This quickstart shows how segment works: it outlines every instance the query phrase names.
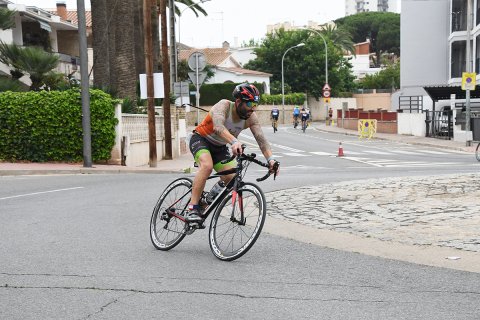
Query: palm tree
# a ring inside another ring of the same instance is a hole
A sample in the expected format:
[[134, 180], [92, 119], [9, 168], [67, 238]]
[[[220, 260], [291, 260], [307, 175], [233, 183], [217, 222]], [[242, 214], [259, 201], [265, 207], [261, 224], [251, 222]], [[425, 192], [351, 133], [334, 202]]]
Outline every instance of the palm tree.
[[59, 60], [58, 56], [47, 52], [40, 48], [36, 47], [24, 47], [20, 49], [20, 54], [14, 63], [17, 68], [24, 71], [29, 74], [31, 82], [30, 90], [38, 91], [44, 84], [44, 79], [47, 73], [55, 69], [58, 64]]
[[15, 26], [14, 15], [15, 17], [16, 11], [12, 11], [6, 8], [0, 8], [0, 29], [5, 30], [10, 29]]
[[47, 52], [40, 48], [36, 47], [23, 47], [13, 44], [6, 44], [0, 40], [0, 62], [4, 63], [12, 68], [11, 74], [13, 80], [17, 80], [26, 73], [28, 73], [31, 81], [31, 90], [39, 90], [44, 83], [43, 82], [45, 75], [52, 70], [58, 65], [59, 58], [55, 55]]
[[351, 34], [347, 31], [343, 29], [339, 29], [334, 25], [326, 25], [320, 32], [325, 35], [330, 39], [331, 39], [333, 43], [344, 51], [350, 52], [351, 54], [355, 55], [355, 49]]
[[17, 80], [21, 78], [24, 74], [20, 68], [16, 65], [16, 61], [20, 54], [21, 48], [14, 44], [7, 44], [0, 40], [0, 61], [11, 68], [10, 73], [13, 80]]
[[[143, 15], [143, 0], [121, 0], [117, 1], [101, 0], [91, 1], [94, 62], [93, 60], [94, 86], [106, 89], [122, 98], [129, 97], [133, 101], [137, 100], [135, 93], [138, 74], [144, 72]], [[155, 14], [155, 19], [151, 19], [154, 32], [154, 71], [158, 70], [160, 55], [160, 46], [158, 34], [158, 20]], [[202, 7], [197, 4], [189, 8], [198, 15], [197, 11], [206, 14]], [[179, 0], [174, 2], [188, 5], [194, 4], [195, 0]], [[175, 10], [179, 15], [180, 11], [176, 6]], [[154, 0], [158, 7], [158, 0]]]

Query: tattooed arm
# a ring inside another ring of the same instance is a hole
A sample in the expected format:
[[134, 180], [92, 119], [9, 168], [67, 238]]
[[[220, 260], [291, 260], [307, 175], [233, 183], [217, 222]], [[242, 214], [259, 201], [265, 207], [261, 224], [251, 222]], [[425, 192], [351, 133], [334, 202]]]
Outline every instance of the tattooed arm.
[[214, 132], [220, 137], [227, 143], [231, 143], [235, 138], [225, 127], [225, 120], [229, 111], [230, 106], [230, 102], [227, 100], [221, 100], [212, 107], [211, 112], [212, 119]]
[[265, 137], [257, 116], [254, 112], [248, 120], [248, 125], [259, 146], [259, 147], [263, 154], [266, 159], [268, 159], [272, 157], [272, 153], [270, 145], [266, 139]]

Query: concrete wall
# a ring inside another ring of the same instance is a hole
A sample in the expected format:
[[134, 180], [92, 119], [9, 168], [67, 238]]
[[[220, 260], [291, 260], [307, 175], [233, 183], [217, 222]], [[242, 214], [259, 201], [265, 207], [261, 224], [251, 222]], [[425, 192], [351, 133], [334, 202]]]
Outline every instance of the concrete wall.
[[376, 110], [378, 109], [391, 110], [391, 93], [373, 93], [371, 94], [354, 94], [353, 96], [356, 100], [356, 108], [367, 110]]
[[330, 102], [327, 106], [322, 99], [317, 100], [313, 97], [309, 97], [307, 103], [313, 115], [313, 121], [324, 121], [328, 114], [328, 108], [332, 107], [334, 120], [336, 118], [337, 110], [342, 110], [344, 104], [347, 109], [352, 108], [357, 108], [357, 98], [334, 98], [330, 99]]
[[398, 134], [425, 137], [426, 133], [426, 122], [425, 124], [426, 117], [426, 113], [397, 113]]

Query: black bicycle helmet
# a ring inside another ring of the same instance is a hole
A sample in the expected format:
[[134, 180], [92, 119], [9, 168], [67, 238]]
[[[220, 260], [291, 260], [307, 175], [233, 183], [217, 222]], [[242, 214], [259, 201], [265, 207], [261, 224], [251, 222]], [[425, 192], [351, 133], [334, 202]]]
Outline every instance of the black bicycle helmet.
[[248, 83], [243, 83], [241, 84], [236, 86], [233, 92], [233, 97], [236, 99], [240, 99], [246, 101], [251, 101], [259, 103], [260, 99], [260, 93], [258, 89], [253, 85]]

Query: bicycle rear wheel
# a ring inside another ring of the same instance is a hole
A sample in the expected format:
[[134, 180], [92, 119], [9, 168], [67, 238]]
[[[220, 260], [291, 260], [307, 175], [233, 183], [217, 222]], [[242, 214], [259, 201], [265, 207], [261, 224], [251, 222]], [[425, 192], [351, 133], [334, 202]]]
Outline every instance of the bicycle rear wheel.
[[182, 241], [186, 234], [188, 224], [175, 216], [174, 214], [181, 216], [185, 215], [191, 196], [192, 179], [187, 178], [180, 178], [175, 180], [169, 185], [166, 188], [155, 205], [150, 222], [150, 236], [152, 243], [157, 249], [166, 251], [172, 249]]
[[477, 161], [480, 161], [480, 142], [477, 146], [475, 153], [475, 154]]
[[[261, 189], [252, 183], [247, 183], [238, 190], [237, 196], [233, 198], [233, 192], [229, 193], [218, 206], [212, 218], [209, 231], [209, 239], [211, 251], [218, 259], [226, 261], [231, 261], [239, 258], [243, 255], [253, 246], [261, 232], [266, 218], [266, 202], [265, 197]], [[244, 220], [239, 222], [241, 218], [240, 211], [243, 206]]]

